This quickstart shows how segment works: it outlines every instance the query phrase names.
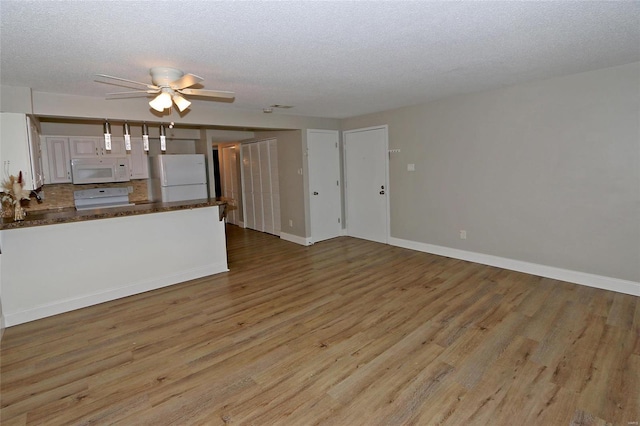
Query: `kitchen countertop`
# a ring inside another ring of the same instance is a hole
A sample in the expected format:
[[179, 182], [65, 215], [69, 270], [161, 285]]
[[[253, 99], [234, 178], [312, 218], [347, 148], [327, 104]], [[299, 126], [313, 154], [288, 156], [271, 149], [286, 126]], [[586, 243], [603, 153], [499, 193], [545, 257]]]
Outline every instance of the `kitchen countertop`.
[[27, 215], [23, 221], [15, 221], [11, 219], [3, 218], [0, 230], [5, 230], [47, 225], [59, 224], [118, 217], [189, 209], [216, 206], [221, 206], [219, 219], [222, 220], [226, 215], [226, 201], [218, 199], [201, 199], [196, 200], [166, 203], [156, 202], [136, 203], [136, 205], [79, 211], [72, 207], [29, 212], [27, 209]]

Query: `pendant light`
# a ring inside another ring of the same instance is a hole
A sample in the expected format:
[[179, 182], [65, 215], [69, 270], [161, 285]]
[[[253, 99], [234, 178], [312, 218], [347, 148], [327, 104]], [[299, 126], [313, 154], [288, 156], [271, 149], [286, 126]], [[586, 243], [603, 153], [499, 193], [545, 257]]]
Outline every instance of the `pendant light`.
[[164, 124], [161, 124], [160, 127], [160, 139], [161, 149], [163, 152], [166, 151], [166, 134]]
[[129, 125], [126, 121], [123, 126], [123, 130], [125, 146], [126, 151], [131, 151], [131, 144], [130, 127]]
[[105, 149], [109, 151], [111, 150], [111, 130], [110, 123], [107, 122], [109, 121], [105, 121], [104, 126], [104, 133]]
[[142, 133], [143, 147], [144, 151], [148, 152], [149, 150], [149, 139], [148, 126], [145, 122], [142, 125]]
[[163, 91], [155, 98], [148, 104], [155, 110], [159, 112], [163, 112], [165, 108], [170, 108], [172, 104], [172, 98], [169, 92], [172, 89], [164, 89], [163, 87]]
[[191, 102], [186, 99], [178, 94], [174, 94], [172, 98], [179, 111], [182, 112], [186, 109], [191, 105]]

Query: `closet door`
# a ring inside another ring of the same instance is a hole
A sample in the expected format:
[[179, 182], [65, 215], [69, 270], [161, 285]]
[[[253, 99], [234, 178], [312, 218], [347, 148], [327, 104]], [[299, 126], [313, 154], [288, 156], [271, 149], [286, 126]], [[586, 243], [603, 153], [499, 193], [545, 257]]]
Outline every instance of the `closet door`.
[[263, 207], [264, 231], [274, 235], [273, 214], [272, 192], [271, 185], [271, 172], [269, 156], [269, 143], [267, 141], [257, 143], [261, 159], [260, 163], [261, 179], [261, 198]]
[[255, 225], [254, 212], [255, 210], [253, 202], [253, 192], [251, 158], [251, 152], [250, 145], [242, 145], [241, 151], [242, 159], [242, 167], [241, 172], [242, 178], [244, 210], [244, 222], [246, 228], [255, 229]]
[[264, 216], [262, 195], [261, 172], [261, 160], [260, 156], [259, 143], [250, 143], [251, 161], [252, 191], [254, 214], [254, 225], [253, 229], [264, 231]]
[[277, 153], [277, 140], [273, 139], [268, 141], [268, 147], [270, 163], [271, 192], [272, 192], [271, 198], [273, 213], [273, 227], [275, 235], [279, 235], [281, 230], [280, 204], [279, 181]]
[[276, 139], [271, 139], [242, 145], [242, 172], [245, 227], [280, 236], [280, 202], [278, 178], [277, 143]]

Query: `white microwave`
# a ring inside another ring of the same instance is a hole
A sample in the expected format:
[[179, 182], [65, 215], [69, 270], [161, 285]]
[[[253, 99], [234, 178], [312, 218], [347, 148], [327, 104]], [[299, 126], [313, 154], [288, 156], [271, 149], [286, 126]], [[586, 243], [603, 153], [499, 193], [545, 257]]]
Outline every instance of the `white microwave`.
[[110, 158], [105, 156], [97, 158], [76, 158], [71, 160], [72, 180], [73, 184], [104, 183], [130, 181], [129, 163], [127, 157], [116, 157]]

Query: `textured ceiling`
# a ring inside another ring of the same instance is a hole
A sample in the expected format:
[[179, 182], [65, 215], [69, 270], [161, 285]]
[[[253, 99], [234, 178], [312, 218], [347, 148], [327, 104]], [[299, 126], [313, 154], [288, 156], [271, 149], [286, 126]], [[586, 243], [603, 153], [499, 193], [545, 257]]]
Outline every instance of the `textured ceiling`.
[[106, 93], [127, 89], [96, 82], [94, 74], [102, 73], [150, 83], [149, 67], [172, 66], [205, 78], [204, 88], [236, 91], [236, 102], [219, 106], [223, 108], [259, 110], [274, 103], [295, 106], [277, 113], [342, 118], [422, 103], [451, 95], [492, 89], [523, 82], [640, 61], [640, 2], [398, 2], [326, 2], [103, 1], [0, 1], [0, 84], [29, 87], [37, 91], [104, 97]]

